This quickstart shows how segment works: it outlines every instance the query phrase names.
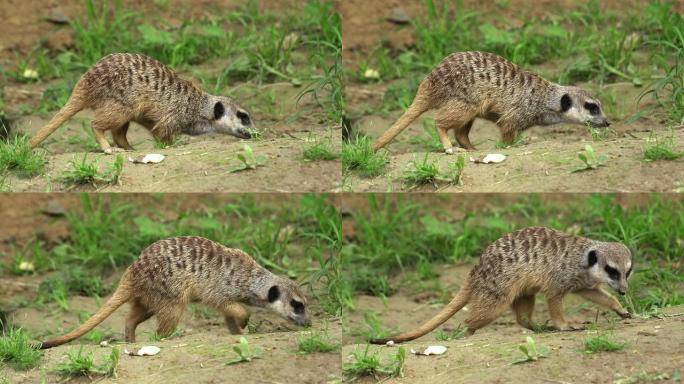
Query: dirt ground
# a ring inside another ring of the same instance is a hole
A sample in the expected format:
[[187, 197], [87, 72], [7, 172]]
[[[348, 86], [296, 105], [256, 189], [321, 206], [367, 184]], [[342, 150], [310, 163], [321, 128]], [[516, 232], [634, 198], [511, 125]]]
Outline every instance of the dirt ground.
[[[121, 351], [151, 345], [160, 347], [162, 352], [152, 357], [121, 356], [115, 379], [92, 378], [97, 382], [186, 383], [190, 381], [201, 383], [225, 383], [228, 377], [233, 382], [266, 383], [279, 383], [294, 380], [305, 383], [318, 383], [331, 381], [340, 375], [340, 353], [317, 353], [305, 355], [297, 354], [297, 340], [305, 331], [276, 316], [261, 310], [253, 311], [252, 318], [259, 326], [258, 332], [246, 336], [251, 348], [263, 348], [262, 357], [249, 363], [226, 366], [225, 362], [236, 356], [231, 347], [239, 342], [240, 335], [231, 335], [222, 323], [222, 318], [216, 314], [206, 316], [190, 310], [179, 327], [182, 335], [163, 341], [153, 341], [149, 338], [154, 332], [154, 320], [141, 324], [137, 332], [137, 342], [129, 344], [113, 342], [107, 347], [101, 347], [92, 342], [81, 341], [47, 350], [40, 366], [27, 372], [4, 369], [10, 383], [36, 383], [45, 377], [49, 383], [61, 381], [59, 376], [52, 371], [57, 364], [65, 362], [67, 353], [76, 353], [82, 346], [84, 352], [94, 353], [96, 365], [111, 353], [111, 347], [118, 345]], [[69, 302], [69, 312], [63, 312], [52, 305], [40, 310], [33, 308], [21, 309], [11, 315], [15, 324], [20, 325], [37, 335], [68, 329], [79, 323], [77, 314], [86, 311], [93, 314], [99, 306], [92, 297], [73, 297]], [[332, 340], [339, 343], [341, 336], [341, 325], [338, 319], [324, 317], [314, 309], [313, 326], [310, 330], [319, 331], [326, 329]], [[122, 307], [98, 327], [120, 339], [127, 309]], [[68, 381], [76, 383], [88, 383], [93, 381], [87, 378]], [[36, 288], [26, 283], [27, 290]], [[17, 299], [19, 295], [15, 292], [13, 298]]]
[[[404, 378], [381, 380], [390, 383], [505, 383], [516, 382], [539, 383], [634, 383], [649, 382], [646, 378], [665, 374], [671, 379], [657, 382], [675, 382], [676, 373], [684, 364], [684, 356], [681, 352], [684, 347], [684, 306], [664, 309], [665, 317], [647, 319], [639, 318], [615, 322], [614, 330], [608, 330], [617, 318], [592, 304], [586, 303], [580, 298], [570, 295], [565, 301], [566, 319], [576, 324], [593, 321], [598, 318], [599, 330], [611, 333], [616, 341], [629, 343], [621, 352], [587, 354], [584, 350], [584, 339], [597, 335], [595, 331], [554, 332], [534, 333], [518, 326], [511, 313], [507, 313], [495, 322], [470, 337], [451, 341], [437, 341], [433, 332], [417, 340], [403, 344], [408, 351], [412, 348], [419, 350], [430, 345], [443, 345], [449, 349], [443, 356], [419, 356], [408, 354], [404, 367]], [[439, 296], [434, 292], [418, 292], [408, 289], [402, 289], [384, 302], [377, 297], [363, 296], [357, 298], [357, 306], [360, 310], [346, 314], [345, 324], [349, 329], [364, 328], [363, 312], [371, 310], [377, 311], [384, 329], [410, 330], [435, 315], [442, 305], [430, 305]], [[470, 269], [470, 265], [448, 265], [436, 269], [440, 271], [440, 284], [452, 294], [457, 291]], [[548, 346], [548, 357], [527, 364], [511, 365], [513, 359], [522, 355], [517, 346], [524, 344], [526, 336], [532, 336], [538, 346]], [[365, 345], [360, 338], [350, 338], [345, 334], [345, 346], [343, 350], [343, 364], [354, 360], [348, 356], [355, 351], [363, 351]], [[467, 306], [438, 329], [456, 330], [467, 314]], [[371, 346], [368, 353], [379, 352], [383, 362], [397, 352], [397, 347]], [[534, 319], [542, 323], [550, 319], [545, 302], [538, 299]], [[369, 383], [375, 380], [360, 380]]]
[[[580, 192], [641, 191], [678, 192], [684, 190], [684, 161], [644, 161], [643, 150], [652, 131], [660, 137], [669, 137], [670, 131], [663, 122], [649, 115], [630, 124], [626, 123], [627, 118], [637, 111], [636, 101], [643, 88], [634, 87], [631, 83], [604, 84], [602, 92], [614, 92], [617, 96], [615, 110], [620, 116], [609, 116], [613, 122], [607, 140], [595, 141], [583, 126], [559, 125], [548, 127], [535, 127], [525, 132], [526, 142], [518, 147], [497, 150], [494, 145], [500, 138], [499, 130], [493, 122], [477, 119], [469, 136], [478, 151], [464, 152], [467, 162], [460, 186], [432, 185], [414, 188], [401, 180], [402, 173], [413, 168], [411, 161], [422, 162], [426, 153], [430, 162], [436, 161], [443, 173], [456, 158], [445, 154], [441, 151], [430, 153], [425, 143], [415, 143], [416, 137], [428, 138], [423, 124], [431, 124], [434, 130], [434, 112], [425, 113], [387, 146], [389, 162], [383, 174], [373, 178], [362, 178], [351, 172], [346, 178], [345, 189], [358, 192], [378, 191], [503, 192]], [[343, 17], [343, 58], [347, 74], [356, 71], [360, 62], [379, 46], [389, 47], [394, 53], [414, 47], [416, 43], [412, 25], [392, 23], [389, 18], [398, 12], [413, 20], [425, 16], [425, 3], [421, 1], [389, 1], [370, 3], [353, 0], [340, 3], [340, 12]], [[392, 111], [389, 116], [363, 112], [382, 105], [383, 94], [394, 82], [367, 84], [359, 82], [349, 75], [346, 90], [349, 115], [356, 131], [375, 138], [388, 129], [401, 115], [401, 111]], [[463, 8], [498, 13], [514, 26], [521, 25], [531, 17], [546, 17], [576, 9], [580, 3], [571, 1], [555, 2], [537, 2], [511, 1], [505, 9], [492, 2], [476, 2], [466, 1]], [[605, 166], [587, 172], [571, 173], [572, 169], [582, 164], [577, 156], [587, 144], [591, 145], [597, 154], [607, 156]], [[501, 164], [476, 164], [469, 161], [470, 157], [477, 159], [489, 153], [504, 153], [508, 158]], [[614, 10], [626, 7], [644, 7], [646, 3], [633, 1], [628, 3], [613, 1], [600, 2], [602, 8]], [[549, 75], [567, 63], [546, 63], [530, 70]], [[675, 126], [672, 132], [675, 148], [684, 148], [684, 126]], [[599, 90], [596, 83], [578, 84], [592, 91]], [[674, 8], [684, 11], [684, 1], [677, 1]], [[492, 21], [496, 26], [502, 19], [494, 17]]]
[[[194, 192], [244, 192], [248, 191], [273, 192], [311, 192], [332, 191], [338, 188], [341, 177], [340, 161], [305, 161], [302, 156], [302, 149], [313, 140], [329, 141], [334, 152], [340, 152], [340, 130], [324, 121], [319, 110], [292, 121], [288, 119], [301, 108], [312, 109], [312, 102], [304, 99], [298, 105], [296, 99], [302, 88], [287, 83], [257, 84], [232, 84], [231, 89], [248, 88], [248, 92], [237, 90], [243, 96], [237, 100], [252, 111], [256, 127], [262, 132], [264, 138], [257, 140], [240, 140], [231, 136], [211, 135], [194, 137], [182, 136], [181, 144], [168, 149], [155, 149], [151, 135], [143, 128], [132, 124], [128, 137], [136, 151], [123, 153], [126, 159], [156, 152], [167, 156], [163, 163], [142, 165], [126, 161], [121, 182], [117, 185], [89, 185], [71, 188], [58, 181], [64, 171], [71, 168], [69, 162], [75, 159], [79, 161], [87, 154], [90, 161], [96, 158], [103, 172], [115, 158], [86, 147], [83, 140], [87, 138], [82, 125], [88, 126], [92, 115], [87, 111], [83, 111], [53, 134], [41, 147], [46, 152], [49, 163], [44, 174], [28, 179], [11, 174], [6, 179], [10, 191], [61, 191], [72, 190], [124, 192], [164, 192], [171, 191]], [[57, 53], [73, 46], [72, 28], [51, 24], [45, 19], [57, 10], [73, 20], [85, 12], [83, 0], [73, 0], [64, 2], [20, 1], [9, 0], [0, 3], [0, 15], [5, 21], [0, 28], [0, 66], [12, 68], [40, 42]], [[41, 95], [54, 81], [25, 84], [6, 78], [3, 91], [8, 115], [12, 121], [12, 131], [32, 135], [48, 121], [56, 111], [41, 115], [21, 115], [18, 109], [39, 106]], [[200, 4], [171, 0], [165, 8], [146, 1], [123, 1], [124, 9], [136, 11], [155, 18], [159, 17], [171, 25], [179, 25], [187, 18], [208, 17], [216, 10], [225, 13], [236, 9], [247, 1], [233, 0], [201, 0]], [[264, 165], [252, 170], [232, 174], [229, 169], [240, 164], [237, 155], [248, 144], [257, 155], [266, 157]], [[292, 8], [298, 2], [288, 1], [259, 1], [259, 8], [275, 12]], [[260, 96], [271, 92], [278, 96], [273, 106], [259, 105], [267, 102]], [[220, 62], [199, 65], [204, 69], [220, 66]], [[184, 78], [193, 79], [192, 73], [180, 73]], [[267, 115], [259, 110], [271, 110]]]

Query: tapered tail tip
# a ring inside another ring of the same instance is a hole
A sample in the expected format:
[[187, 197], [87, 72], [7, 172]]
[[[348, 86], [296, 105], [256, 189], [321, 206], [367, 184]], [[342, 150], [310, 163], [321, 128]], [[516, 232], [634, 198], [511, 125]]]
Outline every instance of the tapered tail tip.
[[371, 339], [369, 342], [369, 343], [379, 345], [392, 345], [395, 343], [392, 339], [386, 338], [382, 338], [384, 339]]

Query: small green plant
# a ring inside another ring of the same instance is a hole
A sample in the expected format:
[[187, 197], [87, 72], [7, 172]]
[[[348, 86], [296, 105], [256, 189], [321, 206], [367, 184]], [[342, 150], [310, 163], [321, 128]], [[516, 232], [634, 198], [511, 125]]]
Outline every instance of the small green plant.
[[460, 325], [455, 329], [450, 331], [439, 330], [436, 335], [436, 340], [441, 341], [457, 340], [465, 337], [467, 332], [467, 328]]
[[519, 346], [519, 349], [525, 356], [517, 357], [513, 360], [512, 364], [519, 364], [531, 362], [536, 361], [541, 358], [546, 358], [549, 350], [548, 347], [542, 346], [537, 348], [536, 343], [533, 338], [528, 336], [525, 344]]
[[101, 183], [114, 185], [119, 184], [121, 175], [123, 171], [124, 157], [121, 155], [117, 155], [115, 162], [109, 165], [108, 169], [104, 173], [100, 173], [98, 161], [88, 162], [86, 153], [83, 157], [79, 163], [74, 159], [70, 160], [68, 164], [71, 168], [63, 172], [60, 178], [67, 186], [90, 184], [97, 189], [98, 183]]
[[369, 354], [369, 345], [362, 351], [354, 351], [348, 357], [351, 361], [343, 364], [343, 375], [346, 381], [351, 382], [363, 377], [371, 376], [378, 380], [379, 375], [390, 377], [403, 377], [403, 368], [406, 357], [406, 348], [400, 347], [395, 355], [392, 356], [389, 361], [384, 364], [380, 361], [377, 353]]
[[591, 136], [593, 141], [597, 142], [598, 141], [604, 141], [608, 138], [610, 134], [614, 134], [616, 132], [610, 128], [600, 127], [596, 127], [590, 124], [586, 124], [585, 126], [587, 130]]
[[233, 351], [238, 355], [236, 358], [230, 359], [225, 363], [229, 365], [252, 361], [254, 359], [260, 358], [263, 351], [260, 347], [252, 348], [245, 337], [241, 337], [238, 345], [233, 346]]
[[526, 144], [529, 140], [528, 137], [521, 133], [517, 133], [515, 137], [513, 143], [509, 144], [506, 143], [501, 140], [497, 140], [495, 144], [495, 148], [500, 149], [510, 148], [515, 147]]
[[0, 173], [7, 170], [15, 172], [22, 177], [32, 177], [41, 173], [44, 169], [47, 161], [44, 153], [39, 151], [33, 151], [30, 145], [28, 136], [21, 135], [7, 140], [9, 141], [0, 140]]
[[181, 135], [176, 135], [171, 138], [171, 142], [169, 143], [165, 143], [162, 141], [156, 138], [154, 140], [154, 147], [157, 149], [164, 149], [171, 148], [186, 144], [188, 141]]
[[181, 329], [175, 329], [171, 334], [167, 335], [161, 335], [156, 332], [150, 335], [150, 341], [156, 342], [176, 338], [183, 335], [183, 330]]
[[7, 364], [16, 369], [22, 370], [26, 370], [37, 366], [42, 356], [42, 352], [33, 347], [29, 342], [30, 336], [26, 330], [19, 328], [10, 328], [5, 330], [0, 338], [0, 363]]
[[603, 333], [596, 336], [585, 339], [585, 343], [584, 347], [586, 353], [607, 352], [614, 352], [622, 350], [626, 347], [627, 343], [620, 343], [616, 342], [611, 334], [607, 333]]
[[333, 343], [329, 338], [326, 332], [319, 332], [311, 331], [302, 333], [297, 342], [298, 346], [298, 352], [301, 354], [307, 354], [317, 352], [324, 353], [338, 351], [339, 346]]
[[427, 152], [421, 162], [419, 162], [415, 159], [411, 160], [410, 164], [413, 168], [405, 171], [401, 177], [409, 186], [414, 187], [422, 185], [431, 184], [436, 188], [439, 175], [439, 168], [437, 160], [433, 161], [429, 161]]
[[644, 157], [647, 161], [670, 160], [677, 160], [684, 157], [684, 151], [676, 151], [674, 141], [672, 135], [666, 138], [660, 138], [652, 133], [649, 137], [649, 143], [644, 149]]
[[99, 365], [94, 364], [94, 357], [92, 353], [84, 353], [82, 347], [75, 353], [67, 353], [68, 361], [57, 365], [55, 371], [61, 375], [67, 377], [88, 376], [91, 374], [101, 375], [107, 377], [116, 377], [116, 370], [120, 356], [120, 351], [118, 347], [114, 347], [103, 363]]
[[465, 164], [465, 155], [459, 155], [456, 160], [448, 165], [448, 169], [446, 173], [442, 173], [439, 168], [437, 160], [429, 162], [427, 153], [421, 162], [417, 162], [414, 158], [410, 163], [414, 167], [404, 172], [402, 179], [413, 188], [420, 185], [431, 184], [437, 189], [438, 182], [445, 182], [451, 185], [459, 185], [461, 182], [461, 177]]
[[579, 153], [578, 157], [584, 164], [576, 167], [570, 172], [578, 172], [596, 169], [601, 166], [604, 166], [607, 159], [606, 155], [597, 155], [594, 150], [591, 146], [587, 144], [583, 153]]
[[358, 136], [353, 140], [343, 144], [341, 157], [343, 166], [346, 171], [353, 171], [357, 172], [364, 177], [373, 177], [379, 175], [385, 168], [388, 161], [386, 152], [373, 152], [371, 138], [364, 136]]
[[311, 143], [304, 147], [302, 155], [304, 159], [308, 161], [327, 160], [333, 160], [339, 157], [338, 154], [334, 154], [330, 141], [326, 141], [313, 138], [314, 137], [309, 137], [308, 142]]
[[263, 166], [267, 158], [265, 155], [255, 155], [252, 149], [249, 145], [245, 145], [242, 153], [238, 153], [237, 157], [241, 164], [233, 167], [229, 170], [231, 173], [254, 169], [260, 166]]

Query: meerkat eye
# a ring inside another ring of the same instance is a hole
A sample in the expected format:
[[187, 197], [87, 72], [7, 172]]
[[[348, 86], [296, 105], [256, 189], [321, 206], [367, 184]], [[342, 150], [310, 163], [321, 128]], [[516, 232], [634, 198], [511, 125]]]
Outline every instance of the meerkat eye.
[[291, 300], [291, 302], [290, 303], [293, 308], [295, 313], [298, 314], [303, 314], [304, 312], [304, 305], [302, 302], [295, 300]]
[[590, 113], [592, 115], [599, 115], [600, 113], [600, 109], [598, 105], [594, 103], [590, 103], [588, 102], [584, 104], [585, 109], [587, 109]]
[[248, 113], [244, 111], [240, 110], [238, 110], [236, 114], [236, 116], [240, 119], [242, 124], [245, 125], [249, 125], [250, 123], [250, 117]]
[[604, 269], [605, 269], [606, 272], [612, 280], [619, 280], [620, 275], [619, 271], [614, 268], [611, 267], [606, 265]]

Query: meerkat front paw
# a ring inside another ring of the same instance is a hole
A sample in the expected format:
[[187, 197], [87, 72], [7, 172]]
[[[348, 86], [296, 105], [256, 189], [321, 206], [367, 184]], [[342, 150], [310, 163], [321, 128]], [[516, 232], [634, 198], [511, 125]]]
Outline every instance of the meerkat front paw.
[[616, 311], [617, 314], [623, 319], [628, 319], [633, 318], [632, 314], [627, 311]]
[[453, 148], [449, 148], [445, 149], [445, 154], [446, 154], [450, 155], [454, 153], [454, 152]]
[[558, 324], [553, 326], [552, 328], [558, 331], [572, 331], [583, 330], [586, 328], [582, 326], [574, 324], [566, 323], [562, 323], [564, 324]]
[[103, 153], [108, 155], [124, 152], [127, 150], [121, 148], [115, 147], [111, 147], [103, 150]]

